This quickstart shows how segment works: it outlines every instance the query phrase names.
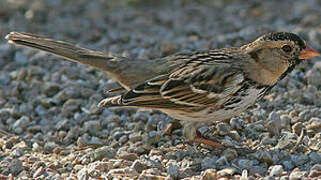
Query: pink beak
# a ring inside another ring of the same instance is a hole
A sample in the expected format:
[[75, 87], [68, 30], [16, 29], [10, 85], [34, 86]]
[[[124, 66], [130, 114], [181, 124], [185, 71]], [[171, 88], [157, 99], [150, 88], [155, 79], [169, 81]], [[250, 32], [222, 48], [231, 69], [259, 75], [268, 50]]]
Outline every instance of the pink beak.
[[303, 59], [309, 59], [311, 58], [320, 56], [320, 54], [318, 52], [307, 45], [305, 49], [301, 50], [299, 57], [299, 59], [305, 60]]

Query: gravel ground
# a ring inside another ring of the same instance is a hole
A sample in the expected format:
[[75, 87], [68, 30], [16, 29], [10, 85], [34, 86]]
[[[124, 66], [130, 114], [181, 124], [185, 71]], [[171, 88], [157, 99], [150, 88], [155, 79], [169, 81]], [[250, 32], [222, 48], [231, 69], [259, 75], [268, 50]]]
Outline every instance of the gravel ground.
[[80, 64], [64, 61], [60, 58], [25, 48], [17, 48], [7, 44], [3, 37], [10, 31], [21, 31], [34, 33], [75, 43], [79, 45], [108, 53], [149, 59], [168, 55], [180, 51], [236, 46], [249, 42], [265, 32], [276, 31], [290, 31], [300, 34], [314, 48], [321, 52], [321, 1], [315, 0], [277, 0], [263, 1], [255, 0], [241, 1], [231, 0], [199, 1], [177, 0], [173, 1], [131, 0], [90, 1], [84, 0], [31, 0], [27, 1], [9, 0], [0, 0], [0, 149], [0, 179], [12, 178], [19, 179], [133, 179], [215, 179], [220, 177], [236, 179], [294, 179], [321, 178], [321, 58], [305, 62], [277, 85], [269, 95], [241, 115], [225, 122], [217, 122], [210, 126], [205, 126], [200, 129], [206, 136], [220, 139], [223, 143], [252, 150], [252, 152], [240, 151], [236, 148], [228, 148], [223, 150], [213, 149], [197, 144], [186, 143], [182, 136], [182, 129], [178, 125], [169, 136], [162, 133], [165, 128], [172, 120], [160, 112], [135, 109], [98, 109], [96, 105], [106, 95], [104, 91], [119, 86], [102, 72]]

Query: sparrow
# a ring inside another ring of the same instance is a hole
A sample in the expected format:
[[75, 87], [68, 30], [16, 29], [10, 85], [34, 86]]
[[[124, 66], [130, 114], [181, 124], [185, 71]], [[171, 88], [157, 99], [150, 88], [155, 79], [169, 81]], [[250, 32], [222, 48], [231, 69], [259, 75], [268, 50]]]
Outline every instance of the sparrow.
[[320, 56], [318, 52], [308, 46], [306, 42], [297, 35], [289, 32], [274, 32], [263, 35], [252, 42], [239, 47], [235, 47], [197, 51], [189, 53], [179, 53], [166, 57], [150, 60], [111, 56], [98, 52], [76, 46], [66, 42], [50, 39], [27, 33], [12, 32], [5, 37], [11, 43], [39, 49], [63, 57], [72, 61], [83, 63], [103, 71], [116, 80], [126, 90], [122, 94], [103, 99], [98, 106], [103, 107], [133, 107], [159, 110], [180, 121], [183, 125], [183, 135], [188, 141], [201, 143], [215, 147], [221, 147], [220, 143], [205, 138], [199, 133], [198, 128], [205, 123], [226, 120], [238, 115], [248, 108], [270, 91], [272, 87], [289, 73], [299, 64], [305, 60]]

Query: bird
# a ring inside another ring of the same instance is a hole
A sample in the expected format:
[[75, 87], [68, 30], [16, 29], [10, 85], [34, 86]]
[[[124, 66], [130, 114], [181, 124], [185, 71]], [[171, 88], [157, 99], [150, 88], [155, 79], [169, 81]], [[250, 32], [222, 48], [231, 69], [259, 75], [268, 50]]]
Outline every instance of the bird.
[[164, 57], [151, 60], [107, 55], [99, 52], [76, 46], [72, 44], [27, 33], [11, 32], [6, 37], [9, 43], [26, 46], [48, 52], [65, 58], [72, 61], [88, 65], [101, 70], [105, 72], [122, 86], [122, 93], [99, 101], [98, 107], [129, 107], [159, 110], [173, 118], [179, 120], [183, 126], [183, 135], [187, 141], [205, 144], [217, 148], [223, 146], [219, 143], [206, 138], [199, 132], [198, 128], [205, 123], [222, 121], [237, 116], [254, 104], [271, 90], [275, 85], [295, 68], [299, 64], [305, 60], [320, 56], [318, 52], [310, 47], [302, 38], [292, 32], [270, 32], [259, 37], [250, 43], [237, 47], [233, 47], [202, 50], [186, 53], [178, 53]]

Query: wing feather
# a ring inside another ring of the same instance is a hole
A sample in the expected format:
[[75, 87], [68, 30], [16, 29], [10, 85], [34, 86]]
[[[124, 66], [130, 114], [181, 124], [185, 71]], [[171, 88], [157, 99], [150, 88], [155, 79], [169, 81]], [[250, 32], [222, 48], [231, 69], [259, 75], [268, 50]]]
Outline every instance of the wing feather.
[[[131, 106], [138, 107], [155, 108], [159, 109], [164, 108], [175, 108], [198, 107], [206, 106], [219, 107], [228, 101], [242, 86], [245, 78], [241, 71], [232, 66], [230, 57], [221, 53], [214, 52], [195, 54], [188, 58], [185, 55], [180, 57], [183, 59], [178, 67], [167, 74], [162, 75], [145, 82], [121, 96], [121, 101], [117, 100], [119, 106]], [[175, 61], [179, 61], [179, 59], [175, 59]]]

